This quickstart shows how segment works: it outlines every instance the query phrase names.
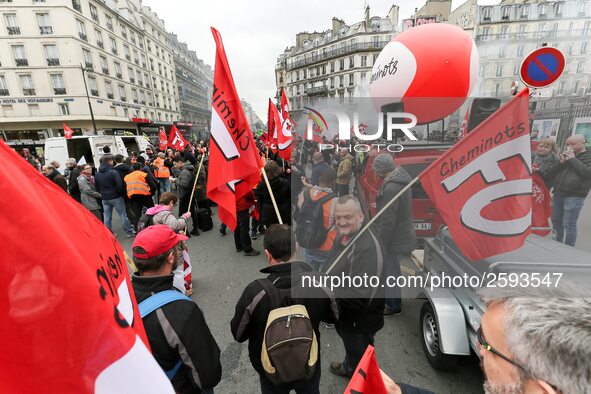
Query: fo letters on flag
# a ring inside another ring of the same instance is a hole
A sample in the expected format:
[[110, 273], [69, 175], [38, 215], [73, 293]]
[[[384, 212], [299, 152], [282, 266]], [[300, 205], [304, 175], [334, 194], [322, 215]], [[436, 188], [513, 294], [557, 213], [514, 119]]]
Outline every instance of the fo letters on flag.
[[532, 190], [530, 140], [528, 122], [528, 92], [524, 90], [463, 139], [452, 149], [430, 166], [420, 177], [423, 186], [441, 213], [454, 240], [465, 255], [474, 260], [513, 250], [521, 246], [531, 229]]

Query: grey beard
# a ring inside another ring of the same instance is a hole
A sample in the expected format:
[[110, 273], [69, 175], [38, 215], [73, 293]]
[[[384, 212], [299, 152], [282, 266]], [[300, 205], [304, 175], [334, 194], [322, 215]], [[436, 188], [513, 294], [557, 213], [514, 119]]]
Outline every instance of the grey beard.
[[496, 385], [492, 384], [485, 380], [483, 387], [485, 394], [524, 394], [524, 385], [522, 381], [521, 381], [516, 384], [500, 385]]

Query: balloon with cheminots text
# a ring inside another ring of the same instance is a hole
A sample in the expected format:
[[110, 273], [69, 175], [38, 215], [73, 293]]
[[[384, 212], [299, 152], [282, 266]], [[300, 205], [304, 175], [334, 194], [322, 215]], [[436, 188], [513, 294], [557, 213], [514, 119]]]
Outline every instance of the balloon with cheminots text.
[[401, 102], [405, 105], [403, 111], [416, 115], [418, 124], [430, 123], [446, 117], [458, 109], [469, 95], [476, 81], [479, 67], [479, 58], [475, 42], [467, 32], [455, 26], [439, 23], [434, 23], [410, 28], [394, 37], [381, 51], [373, 66], [369, 89], [375, 109], [380, 112], [384, 105]]

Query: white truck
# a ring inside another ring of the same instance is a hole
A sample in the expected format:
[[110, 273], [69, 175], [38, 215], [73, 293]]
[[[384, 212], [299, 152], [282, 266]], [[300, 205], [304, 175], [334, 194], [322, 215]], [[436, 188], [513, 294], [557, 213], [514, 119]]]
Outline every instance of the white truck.
[[140, 136], [75, 136], [70, 139], [63, 137], [55, 137], [46, 139], [45, 144], [45, 157], [46, 163], [56, 160], [62, 164], [58, 170], [63, 173], [65, 167], [64, 163], [69, 158], [74, 158], [78, 163], [83, 158], [86, 163], [92, 164], [98, 168], [100, 156], [104, 154], [103, 148], [107, 145], [110, 149], [112, 155], [121, 154], [125, 157], [129, 156], [134, 152], [141, 152], [151, 145], [146, 139]]

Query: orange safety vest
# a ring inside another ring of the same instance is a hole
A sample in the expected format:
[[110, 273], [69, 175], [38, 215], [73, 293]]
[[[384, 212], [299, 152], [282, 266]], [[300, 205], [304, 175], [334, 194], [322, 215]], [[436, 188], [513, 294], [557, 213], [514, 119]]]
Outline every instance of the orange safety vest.
[[164, 159], [160, 158], [156, 158], [153, 163], [154, 171], [154, 176], [157, 178], [169, 178], [170, 176], [170, 171], [168, 167], [164, 165]]
[[134, 195], [151, 195], [150, 188], [146, 180], [147, 174], [141, 171], [134, 171], [123, 178], [126, 184], [127, 192], [128, 197], [130, 198]]
[[[333, 223], [327, 234], [326, 240], [324, 242], [317, 250], [324, 251], [328, 251], [332, 250], [333, 244], [336, 238], [337, 234], [336, 228], [334, 223]], [[331, 221], [332, 207], [335, 199], [330, 199], [332, 200], [327, 201], [322, 205], [323, 213], [323, 224], [325, 229], [328, 229]], [[311, 189], [306, 192], [310, 194], [312, 201], [316, 201], [328, 194], [327, 192], [321, 191], [313, 195], [311, 192], [315, 189]]]

